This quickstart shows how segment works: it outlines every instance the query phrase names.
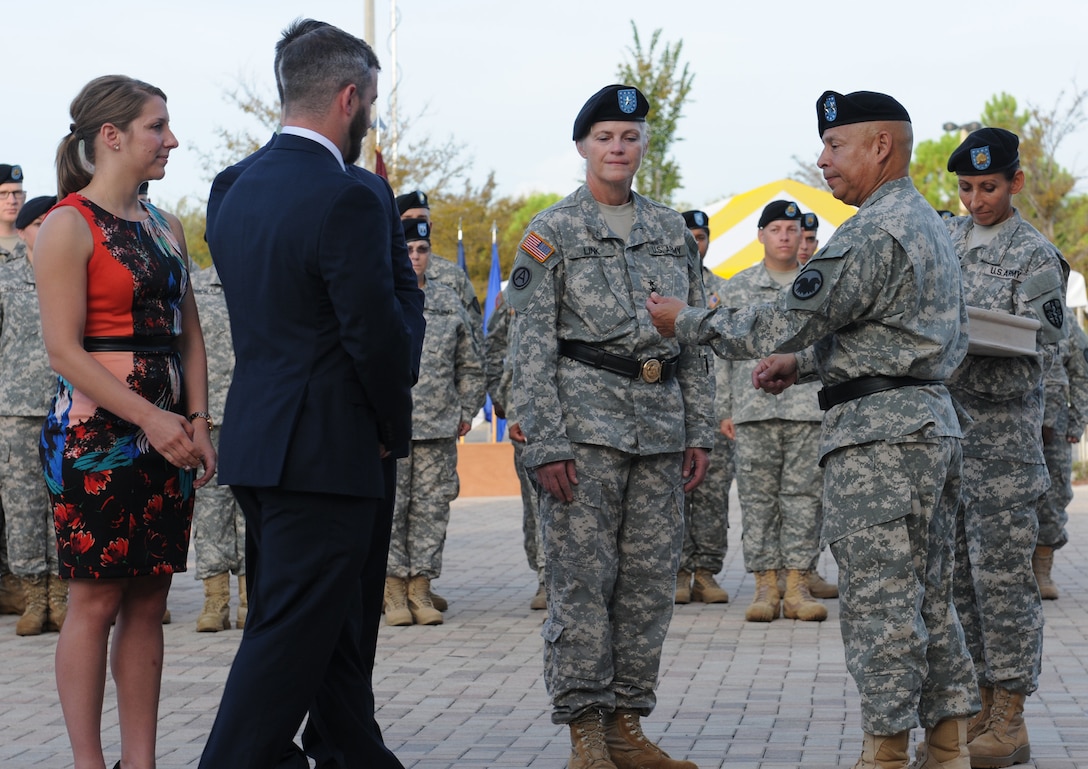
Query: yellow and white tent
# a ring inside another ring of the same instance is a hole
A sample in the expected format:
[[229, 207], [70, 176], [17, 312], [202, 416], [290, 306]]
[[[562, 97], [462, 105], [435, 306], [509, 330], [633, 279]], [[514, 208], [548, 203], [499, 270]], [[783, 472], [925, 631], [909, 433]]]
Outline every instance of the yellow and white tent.
[[818, 237], [821, 244], [826, 244], [836, 228], [856, 211], [854, 207], [841, 203], [828, 191], [815, 188], [791, 179], [782, 179], [761, 186], [744, 193], [723, 200], [705, 209], [710, 221], [711, 240], [704, 264], [721, 277], [727, 278], [761, 260], [763, 256], [763, 246], [757, 240], [758, 220], [765, 206], [776, 199], [795, 201], [804, 212], [814, 212], [819, 219]]

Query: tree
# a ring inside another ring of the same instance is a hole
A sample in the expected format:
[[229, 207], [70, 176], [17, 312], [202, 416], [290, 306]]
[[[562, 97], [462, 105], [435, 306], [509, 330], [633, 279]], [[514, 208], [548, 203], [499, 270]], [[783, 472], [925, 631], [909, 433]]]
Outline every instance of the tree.
[[178, 218], [182, 224], [190, 261], [201, 268], [211, 265], [211, 257], [205, 237], [206, 213], [205, 206], [202, 201], [192, 201], [187, 197], [183, 197], [177, 203], [172, 211]]
[[636, 23], [632, 19], [631, 24], [635, 44], [628, 50], [634, 61], [621, 63], [617, 74], [621, 82], [636, 86], [648, 99], [650, 107], [646, 122], [650, 130], [650, 142], [642, 162], [637, 186], [641, 192], [651, 198], [672, 206], [674, 191], [681, 186], [681, 174], [677, 163], [669, 154], [673, 142], [682, 140], [676, 133], [683, 106], [689, 95], [694, 77], [687, 64], [679, 65], [684, 42], [666, 43], [658, 55], [658, 47], [663, 30], [657, 29], [652, 34], [648, 48], [644, 50]]

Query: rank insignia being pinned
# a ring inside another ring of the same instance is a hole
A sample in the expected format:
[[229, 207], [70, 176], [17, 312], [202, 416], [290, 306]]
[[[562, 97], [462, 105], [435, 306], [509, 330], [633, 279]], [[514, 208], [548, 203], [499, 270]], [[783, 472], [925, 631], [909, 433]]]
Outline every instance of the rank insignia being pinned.
[[530, 231], [526, 236], [520, 245], [519, 248], [527, 253], [540, 263], [546, 262], [555, 252], [554, 247], [534, 232]]

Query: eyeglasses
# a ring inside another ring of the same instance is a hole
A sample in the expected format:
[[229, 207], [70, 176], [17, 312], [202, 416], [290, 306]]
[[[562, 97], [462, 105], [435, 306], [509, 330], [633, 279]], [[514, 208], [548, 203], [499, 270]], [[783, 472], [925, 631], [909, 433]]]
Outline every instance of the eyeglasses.
[[5, 202], [14, 197], [15, 200], [21, 201], [25, 201], [27, 196], [26, 191], [20, 190], [16, 190], [14, 191], [0, 191], [0, 201]]

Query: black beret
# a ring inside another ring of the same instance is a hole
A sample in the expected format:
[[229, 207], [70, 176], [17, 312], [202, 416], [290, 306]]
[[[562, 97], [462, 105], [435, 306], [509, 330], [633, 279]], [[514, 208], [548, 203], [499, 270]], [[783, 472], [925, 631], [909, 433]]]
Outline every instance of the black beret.
[[11, 182], [23, 182], [23, 173], [21, 167], [18, 165], [0, 164], [0, 184]]
[[1020, 140], [1016, 134], [1004, 129], [987, 127], [972, 132], [950, 156], [947, 166], [948, 171], [963, 176], [974, 176], [986, 174], [999, 173], [1015, 166], [1019, 163], [1018, 145]]
[[425, 219], [408, 219], [402, 220], [402, 224], [406, 241], [425, 240], [430, 242], [431, 236], [431, 228], [429, 222]]
[[890, 96], [880, 93], [868, 91], [859, 91], [844, 95], [830, 90], [824, 92], [817, 101], [818, 130], [821, 138], [828, 127], [878, 121], [899, 121], [910, 122], [910, 118], [905, 108], [896, 100]]
[[709, 218], [703, 211], [697, 210], [690, 210], [682, 213], [686, 226], [690, 229], [705, 229], [709, 234]]
[[802, 215], [800, 210], [796, 203], [791, 201], [777, 200], [768, 204], [764, 209], [759, 220], [758, 227], [761, 228], [774, 221], [781, 220], [800, 221]]
[[424, 208], [429, 210], [428, 198], [426, 194], [420, 190], [416, 190], [411, 192], [402, 194], [396, 197], [396, 202], [399, 213], [403, 216], [406, 211], [416, 208]]
[[23, 205], [18, 214], [15, 223], [16, 229], [24, 229], [47, 212], [57, 203], [57, 196], [40, 196], [29, 200]]
[[815, 213], [808, 212], [803, 214], [801, 219], [802, 229], [806, 231], [814, 231], [818, 230], [819, 224], [819, 220]]
[[649, 104], [645, 96], [634, 86], [615, 84], [605, 87], [589, 98], [582, 108], [575, 120], [573, 128], [573, 140], [577, 141], [585, 137], [593, 124], [603, 121], [627, 121], [644, 122], [649, 109]]

